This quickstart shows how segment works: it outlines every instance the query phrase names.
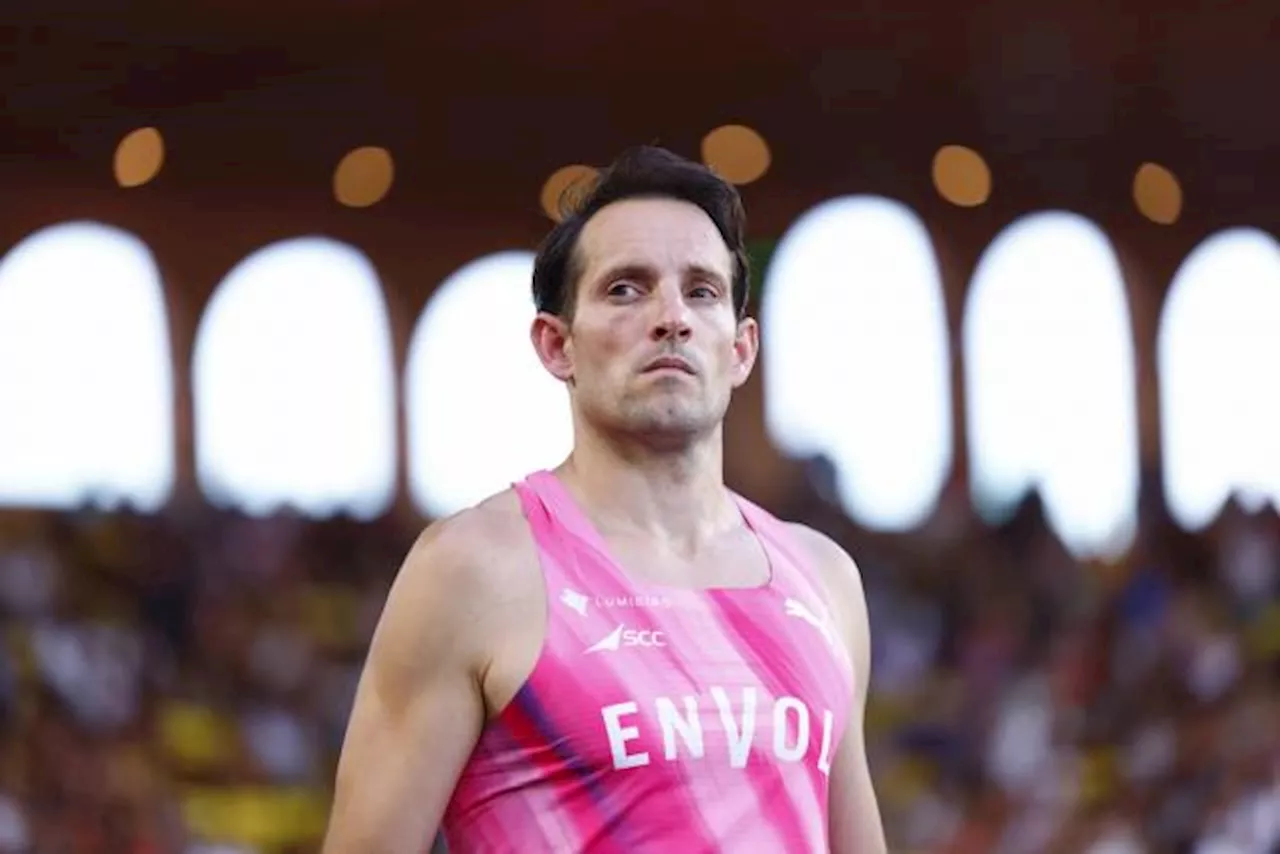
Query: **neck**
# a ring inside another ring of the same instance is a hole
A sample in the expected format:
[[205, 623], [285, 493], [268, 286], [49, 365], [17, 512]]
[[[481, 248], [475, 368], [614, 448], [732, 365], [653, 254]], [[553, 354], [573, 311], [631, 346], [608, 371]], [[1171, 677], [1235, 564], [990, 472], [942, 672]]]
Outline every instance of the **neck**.
[[658, 450], [632, 442], [609, 441], [601, 437], [580, 434], [569, 457], [556, 472], [602, 531], [656, 538], [683, 551], [696, 551], [700, 546], [739, 522], [739, 513], [724, 483], [722, 434], [719, 427], [712, 434], [677, 449]]

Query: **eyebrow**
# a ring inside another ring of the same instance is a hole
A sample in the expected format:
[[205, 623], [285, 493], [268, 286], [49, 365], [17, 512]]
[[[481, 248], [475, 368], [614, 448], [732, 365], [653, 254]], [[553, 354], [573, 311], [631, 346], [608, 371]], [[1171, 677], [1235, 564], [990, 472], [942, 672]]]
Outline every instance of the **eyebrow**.
[[[640, 263], [623, 263], [608, 268], [597, 277], [596, 282], [609, 281], [620, 277], [649, 278], [652, 274], [652, 268]], [[712, 268], [702, 265], [694, 264], [686, 267], [684, 272], [693, 276], [710, 280], [722, 286], [728, 286], [729, 282], [722, 273]]]
[[596, 278], [596, 282], [607, 282], [619, 278], [647, 278], [652, 270], [639, 263], [622, 263], [604, 269]]
[[729, 282], [722, 273], [711, 268], [699, 265], [692, 265], [687, 268], [688, 271], [701, 278], [709, 279], [722, 286], [727, 286]]

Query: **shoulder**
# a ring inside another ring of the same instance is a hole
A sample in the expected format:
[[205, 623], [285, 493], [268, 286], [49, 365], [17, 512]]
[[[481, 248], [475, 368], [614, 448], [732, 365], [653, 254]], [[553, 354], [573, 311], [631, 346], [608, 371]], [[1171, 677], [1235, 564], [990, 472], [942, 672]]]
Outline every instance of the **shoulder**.
[[809, 526], [793, 522], [783, 522], [785, 527], [798, 547], [804, 549], [804, 555], [811, 558], [811, 565], [826, 593], [827, 606], [848, 640], [851, 652], [862, 673], [868, 665], [870, 630], [865, 591], [860, 571], [855, 560], [848, 551], [829, 536]]
[[863, 599], [863, 586], [857, 564], [843, 546], [834, 539], [811, 526], [780, 517], [747, 499], [739, 497], [757, 519], [766, 522], [775, 539], [780, 541], [796, 560], [803, 561], [806, 569], [813, 572], [826, 590], [828, 598], [839, 599], [849, 594]]
[[811, 556], [815, 561], [829, 568], [838, 567], [856, 572], [856, 564], [848, 551], [828, 535], [812, 527], [798, 522], [784, 521], [782, 525], [795, 542], [804, 548], [807, 555]]
[[865, 599], [860, 571], [855, 560], [846, 549], [825, 533], [804, 524], [784, 521], [783, 526], [796, 544], [803, 549], [803, 556], [810, 558], [812, 568], [818, 575], [832, 597], [839, 598], [854, 596], [860, 599]]
[[527, 576], [528, 563], [537, 557], [515, 492], [507, 490], [465, 510], [432, 523], [421, 532], [405, 556], [390, 589], [373, 643], [393, 655], [401, 650], [414, 657], [425, 649], [447, 647], [464, 659], [481, 660], [486, 654], [481, 637], [496, 603], [513, 595], [516, 580]]
[[775, 532], [780, 532], [789, 550], [815, 574], [827, 597], [829, 608], [839, 609], [841, 605], [853, 599], [859, 609], [865, 609], [865, 595], [858, 565], [848, 551], [828, 535], [808, 525], [781, 518], [744, 498], [746, 505], [753, 510], [757, 517], [766, 520]]
[[529, 551], [532, 543], [517, 496], [513, 490], [505, 490], [474, 506], [432, 523], [420, 533], [404, 560], [397, 582], [454, 585], [462, 585], [473, 589], [482, 588], [502, 574], [503, 569]]

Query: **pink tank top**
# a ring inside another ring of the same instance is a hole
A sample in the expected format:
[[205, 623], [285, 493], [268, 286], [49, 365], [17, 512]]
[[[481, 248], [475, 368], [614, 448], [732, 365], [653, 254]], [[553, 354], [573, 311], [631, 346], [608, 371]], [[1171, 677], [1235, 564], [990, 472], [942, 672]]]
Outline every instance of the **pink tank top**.
[[828, 615], [817, 580], [782, 523], [745, 499], [737, 498], [745, 520], [764, 547], [770, 564], [770, 581], [756, 588], [683, 589], [650, 584], [628, 577], [610, 556], [606, 544], [553, 473], [539, 471], [515, 486], [536, 542], [547, 589], [548, 624], [544, 644], [533, 672], [509, 705], [486, 726], [446, 810], [442, 828], [451, 854], [590, 852], [689, 854], [709, 852], [828, 852], [828, 776], [850, 708], [852, 684], [849, 656]]

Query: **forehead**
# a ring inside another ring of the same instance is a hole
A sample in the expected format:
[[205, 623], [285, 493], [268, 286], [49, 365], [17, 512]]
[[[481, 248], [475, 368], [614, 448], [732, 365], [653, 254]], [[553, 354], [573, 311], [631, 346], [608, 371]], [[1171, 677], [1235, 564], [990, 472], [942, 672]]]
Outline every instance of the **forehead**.
[[732, 273], [732, 255], [712, 220], [698, 205], [679, 200], [658, 198], [621, 200], [602, 208], [583, 227], [578, 246], [583, 273], [588, 277], [618, 265], [641, 265], [667, 269], [680, 269], [693, 265], [719, 270], [729, 279]]

